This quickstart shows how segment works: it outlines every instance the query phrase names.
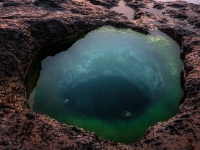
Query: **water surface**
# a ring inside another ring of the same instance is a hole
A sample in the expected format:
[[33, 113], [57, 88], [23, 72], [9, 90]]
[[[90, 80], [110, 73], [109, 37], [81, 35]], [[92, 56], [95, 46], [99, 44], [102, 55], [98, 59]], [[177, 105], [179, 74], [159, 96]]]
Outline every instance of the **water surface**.
[[85, 129], [94, 132], [101, 137], [114, 141], [126, 143], [128, 144], [134, 142], [144, 134], [147, 128], [153, 125], [157, 122], [167, 120], [177, 113], [179, 102], [183, 94], [180, 84], [180, 75], [182, 64], [180, 57], [180, 48], [178, 44], [166, 35], [158, 31], [152, 32], [151, 35], [144, 35], [128, 29], [118, 29], [113, 27], [107, 26], [91, 32], [75, 43], [66, 51], [60, 53], [53, 57], [48, 57], [42, 61], [42, 69], [40, 72], [40, 77], [34, 90], [30, 95], [29, 102], [32, 110], [38, 113], [46, 114], [61, 122], [68, 124], [77, 126]]
[[116, 11], [116, 12], [124, 14], [124, 16], [126, 16], [129, 20], [133, 19], [133, 13], [134, 15], [133, 10], [133, 9], [127, 6], [125, 2], [122, 0], [120, 2], [119, 0], [118, 6], [111, 8], [111, 10]]

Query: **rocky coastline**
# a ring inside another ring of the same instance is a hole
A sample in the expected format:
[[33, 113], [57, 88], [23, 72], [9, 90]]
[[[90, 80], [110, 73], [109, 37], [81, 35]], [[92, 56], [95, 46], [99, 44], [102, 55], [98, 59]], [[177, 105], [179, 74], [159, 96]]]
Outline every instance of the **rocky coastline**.
[[[196, 149], [200, 148], [200, 5], [184, 2], [157, 2], [150, 0], [125, 0], [126, 4], [133, 9], [134, 13], [133, 20], [128, 20], [124, 15], [107, 9], [117, 5], [119, 0], [47, 0], [1, 0], [0, 3], [0, 66], [0, 149], [138, 149]], [[167, 34], [179, 43], [181, 47], [181, 58], [184, 64], [184, 68], [182, 74], [182, 86], [185, 93], [180, 105], [178, 114], [167, 121], [158, 123], [147, 130], [144, 136], [132, 145], [128, 145], [104, 140], [94, 134], [75, 127], [60, 123], [50, 117], [32, 112], [28, 108], [26, 100], [26, 83], [28, 70], [31, 64], [39, 55], [45, 46], [63, 40], [69, 40], [104, 25], [112, 25], [118, 27], [129, 28], [146, 34], [152, 30], [157, 29]]]

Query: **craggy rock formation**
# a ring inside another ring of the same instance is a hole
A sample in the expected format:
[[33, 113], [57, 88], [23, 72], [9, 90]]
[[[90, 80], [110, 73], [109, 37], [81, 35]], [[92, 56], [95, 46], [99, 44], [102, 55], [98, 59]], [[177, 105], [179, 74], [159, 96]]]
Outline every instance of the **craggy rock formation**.
[[[8, 0], [1, 0], [0, 3], [0, 97], [0, 149], [196, 149], [200, 148], [200, 6], [183, 2], [179, 2], [161, 3], [150, 0], [126, 0], [128, 6], [132, 7], [135, 12], [132, 20], [128, 20], [118, 13], [108, 10], [109, 7], [116, 5], [117, 1], [99, 0], [94, 0], [101, 3], [95, 3], [103, 6], [96, 6], [85, 0]], [[39, 56], [44, 46], [60, 40], [69, 40], [104, 25], [109, 25], [120, 27], [127, 27], [142, 32], [147, 33], [148, 29], [157, 29], [161, 30], [176, 40], [181, 46], [181, 55], [184, 65], [184, 70], [182, 74], [182, 86], [185, 92], [185, 95], [181, 102], [178, 114], [172, 118], [165, 122], [159, 122], [155, 125], [147, 130], [145, 135], [134, 144], [128, 145], [108, 141], [100, 138], [94, 134], [75, 127], [62, 124], [47, 116], [34, 113], [29, 111], [26, 102], [26, 89], [25, 87], [26, 75], [30, 65], [34, 58]], [[102, 3], [110, 3], [109, 6]]]

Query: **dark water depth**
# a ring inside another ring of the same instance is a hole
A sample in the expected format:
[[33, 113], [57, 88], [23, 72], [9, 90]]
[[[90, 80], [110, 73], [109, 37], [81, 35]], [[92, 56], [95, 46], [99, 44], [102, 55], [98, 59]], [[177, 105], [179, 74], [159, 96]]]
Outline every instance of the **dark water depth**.
[[79, 115], [84, 115], [96, 117], [102, 119], [107, 119], [112, 120], [117, 118], [120, 119], [130, 119], [131, 117], [125, 116], [126, 111], [131, 113], [135, 115], [142, 114], [145, 110], [145, 108], [150, 104], [149, 99], [144, 92], [137, 88], [137, 85], [134, 85], [129, 81], [121, 77], [108, 77], [98, 77], [85, 82], [81, 83], [75, 87], [69, 90], [67, 97], [69, 101], [67, 103], [65, 108], [70, 109]]
[[35, 88], [31, 94], [28, 101], [32, 110], [38, 113], [46, 114], [61, 122], [80, 127], [95, 133], [101, 137], [110, 140], [129, 144], [134, 142], [144, 134], [147, 128], [160, 121], [164, 121], [170, 118], [177, 113], [179, 101], [183, 95], [180, 83], [180, 75], [182, 64], [180, 58], [180, 48], [176, 42], [164, 34], [158, 31], [153, 32], [149, 35], [145, 35], [126, 29], [119, 29], [107, 26], [91, 32], [75, 43], [66, 51], [60, 53], [52, 57], [48, 57], [42, 61], [42, 68], [39, 79]]

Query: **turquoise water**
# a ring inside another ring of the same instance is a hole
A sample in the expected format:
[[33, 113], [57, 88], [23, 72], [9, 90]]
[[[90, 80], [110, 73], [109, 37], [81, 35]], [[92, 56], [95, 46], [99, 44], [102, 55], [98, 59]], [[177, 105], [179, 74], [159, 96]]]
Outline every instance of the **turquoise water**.
[[149, 35], [144, 35], [128, 29], [119, 29], [107, 26], [98, 29], [89, 33], [83, 38], [74, 43], [68, 50], [60, 53], [52, 57], [48, 57], [42, 61], [42, 69], [40, 72], [40, 77], [35, 88], [29, 98], [29, 104], [32, 110], [38, 113], [49, 115], [59, 121], [67, 124], [74, 125], [95, 133], [101, 137], [110, 140], [130, 144], [140, 138], [145, 132], [147, 128], [160, 121], [164, 121], [170, 118], [177, 113], [179, 101], [183, 95], [180, 83], [180, 75], [182, 64], [180, 57], [180, 48], [178, 44], [166, 35], [158, 31], [153, 32]]

